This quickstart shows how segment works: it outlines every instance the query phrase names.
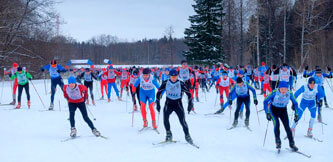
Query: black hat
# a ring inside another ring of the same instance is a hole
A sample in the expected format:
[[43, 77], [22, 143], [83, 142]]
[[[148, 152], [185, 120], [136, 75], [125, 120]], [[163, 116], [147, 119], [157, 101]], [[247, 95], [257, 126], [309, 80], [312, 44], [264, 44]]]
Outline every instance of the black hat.
[[18, 67], [17, 70], [18, 71], [22, 71], [22, 67]]
[[186, 63], [188, 62], [186, 60], [182, 60], [181, 63], [181, 64]]
[[58, 64], [55, 62], [57, 61], [53, 59], [52, 61], [51, 59], [51, 64]]
[[85, 68], [85, 71], [88, 72], [91, 70], [89, 68]]
[[238, 82], [236, 83], [242, 83], [243, 81], [244, 80], [240, 77], [238, 77], [236, 81]]
[[151, 72], [149, 68], [144, 68], [143, 70], [143, 74], [150, 74]]

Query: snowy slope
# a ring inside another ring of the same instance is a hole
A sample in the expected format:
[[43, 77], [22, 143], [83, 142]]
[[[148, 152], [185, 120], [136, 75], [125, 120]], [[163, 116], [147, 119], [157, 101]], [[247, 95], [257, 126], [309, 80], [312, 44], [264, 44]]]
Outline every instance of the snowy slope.
[[[41, 161], [56, 162], [76, 161], [80, 162], [97, 161], [147, 161], [151, 160], [160, 162], [169, 161], [209, 162], [216, 161], [236, 161], [240, 162], [251, 161], [289, 161], [298, 162], [315, 161], [328, 162], [332, 158], [333, 118], [333, 109], [323, 108], [323, 120], [329, 125], [323, 126], [316, 121], [314, 128], [314, 136], [325, 141], [320, 143], [304, 137], [307, 130], [310, 113], [306, 111], [297, 128], [295, 141], [300, 150], [313, 156], [310, 159], [283, 149], [280, 155], [276, 154], [272, 123], [270, 123], [265, 147], [262, 146], [267, 122], [264, 112], [259, 113], [260, 122], [259, 126], [254, 105], [252, 102], [250, 121], [251, 132], [242, 127], [231, 130], [225, 130], [231, 126], [232, 119], [228, 109], [221, 116], [205, 116], [204, 114], [214, 112], [218, 109], [218, 105], [214, 105], [217, 96], [213, 88], [210, 93], [205, 94], [200, 91], [200, 98], [202, 102], [194, 102], [197, 114], [186, 115], [192, 138], [196, 144], [200, 146], [199, 150], [185, 143], [183, 132], [175, 114], [170, 117], [173, 139], [181, 142], [179, 143], [161, 146], [151, 145], [165, 139], [165, 132], [161, 113], [159, 125], [160, 136], [153, 131], [137, 132], [143, 125], [141, 113], [134, 113], [134, 127], [131, 127], [132, 113], [131, 115], [132, 104], [129, 97], [122, 97], [129, 102], [120, 102], [116, 100], [113, 92], [113, 102], [97, 101], [97, 106], [89, 106], [97, 120], [93, 121], [97, 129], [105, 136], [109, 137], [108, 140], [94, 137], [89, 128], [83, 120], [79, 111], [76, 112], [76, 125], [80, 138], [65, 142], [60, 142], [69, 137], [70, 129], [68, 118], [68, 107], [58, 88], [55, 99], [55, 111], [51, 112], [45, 110], [31, 84], [30, 85], [32, 108], [28, 110], [26, 104], [26, 95], [22, 95], [22, 108], [18, 110], [12, 110], [13, 106], [0, 106], [0, 162], [37, 162]], [[47, 108], [49, 106], [50, 94], [45, 95], [43, 79], [33, 81]], [[11, 99], [11, 89], [10, 82], [5, 82], [1, 103], [9, 103]], [[332, 93], [325, 80], [325, 87], [330, 106], [333, 106]], [[263, 95], [258, 95], [259, 104], [257, 109], [262, 109]], [[282, 140], [282, 148], [288, 147], [288, 140]], [[100, 98], [99, 85], [95, 92], [95, 97]], [[281, 130], [281, 139], [286, 136], [282, 125]], [[298, 83], [300, 88], [300, 83], [305, 83], [305, 79], [300, 79]], [[239, 119], [239, 126], [245, 125], [243, 121]], [[50, 91], [50, 80], [46, 87]], [[3, 90], [0, 83], [0, 92]], [[152, 120], [148, 120], [150, 125]]]

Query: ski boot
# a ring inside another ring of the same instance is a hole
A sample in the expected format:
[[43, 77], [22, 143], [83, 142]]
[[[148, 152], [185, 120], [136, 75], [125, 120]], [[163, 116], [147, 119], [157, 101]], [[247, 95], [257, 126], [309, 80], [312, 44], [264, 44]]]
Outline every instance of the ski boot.
[[236, 127], [238, 124], [238, 120], [234, 120], [233, 124], [231, 125], [234, 127]]
[[108, 100], [109, 104], [111, 101], [110, 97]]
[[240, 119], [243, 119], [243, 112], [240, 111], [239, 114]]
[[281, 140], [280, 139], [276, 139], [275, 143], [276, 141], [276, 149], [280, 150], [281, 148]]
[[15, 105], [16, 104], [16, 100], [15, 99], [9, 104], [11, 105]]
[[166, 134], [166, 140], [164, 140], [168, 142], [172, 141], [172, 135], [171, 131], [167, 131]]
[[120, 95], [120, 98], [122, 98], [122, 92]]
[[198, 97], [196, 97], [196, 101], [199, 102], [200, 102]]
[[89, 105], [89, 99], [87, 99], [86, 104], [87, 105]]
[[330, 108], [329, 107], [328, 103], [325, 103], [326, 108]]
[[51, 112], [54, 108], [54, 104], [52, 103], [51, 103], [49, 109]]
[[143, 126], [144, 128], [148, 126], [148, 121], [146, 120], [144, 120], [144, 125]]
[[77, 131], [75, 127], [73, 127], [72, 126], [70, 135], [72, 138], [76, 137], [76, 135]]
[[135, 103], [134, 107], [134, 111], [137, 111], [137, 105]]
[[92, 100], [92, 103], [95, 107], [95, 102], [96, 101]]
[[97, 137], [101, 136], [101, 134], [95, 127], [92, 131], [93, 134]]
[[156, 121], [152, 121], [152, 125], [154, 129], [157, 129]]
[[294, 143], [293, 141], [291, 144], [290, 142], [290, 148], [293, 152], [297, 152], [298, 150], [298, 149]]
[[307, 135], [308, 137], [312, 138], [313, 137], [312, 128], [308, 128]]
[[104, 96], [101, 96], [100, 100], [104, 100]]
[[122, 101], [121, 97], [119, 96], [118, 95], [118, 100], [121, 101]]
[[245, 119], [245, 126], [248, 127], [249, 127], [249, 119], [247, 119], [249, 118]]
[[30, 101], [29, 99], [27, 103], [29, 110], [31, 105]]
[[16, 107], [16, 109], [20, 109], [21, 107], [21, 103], [19, 101], [18, 104]]
[[189, 134], [185, 136], [185, 140], [190, 144], [193, 144], [193, 141]]

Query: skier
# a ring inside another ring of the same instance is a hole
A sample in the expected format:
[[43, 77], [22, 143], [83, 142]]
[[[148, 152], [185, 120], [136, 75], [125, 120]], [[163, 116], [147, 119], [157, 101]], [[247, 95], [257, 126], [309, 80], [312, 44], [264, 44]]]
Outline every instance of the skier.
[[[139, 88], [134, 87], [134, 85], [136, 81], [139, 76], [139, 72], [138, 70], [134, 70], [131, 76], [130, 75], [130, 80], [129, 85], [130, 83], [130, 88], [133, 104], [133, 108], [134, 106], [133, 110], [136, 111], [137, 111], [137, 106], [135, 96], [137, 96], [137, 100], [140, 101], [139, 95]], [[140, 103], [139, 101], [139, 106], [140, 104]]]
[[[316, 80], [316, 84], [317, 84], [322, 87], [322, 88], [325, 92], [324, 85], [324, 79], [327, 78], [331, 78], [333, 77], [332, 72], [330, 67], [327, 67], [327, 69], [329, 73], [330, 74], [327, 74], [323, 72], [322, 71], [319, 67], [319, 66], [313, 71], [308, 73], [307, 70], [308, 72], [308, 66], [306, 66], [303, 75], [304, 78], [307, 78], [311, 76]], [[327, 102], [326, 95], [324, 96], [325, 106], [328, 107], [329, 107], [328, 103]], [[321, 107], [320, 106], [318, 117], [319, 120], [319, 117], [321, 122]]]
[[155, 78], [151, 75], [151, 71], [149, 68], [145, 68], [144, 70], [143, 68], [142, 74], [136, 81], [134, 84], [134, 91], [136, 91], [136, 87], [140, 84], [140, 97], [141, 109], [141, 113], [143, 118], [143, 122], [144, 122], [143, 128], [145, 128], [148, 126], [148, 122], [146, 116], [146, 104], [148, 100], [150, 112], [152, 120], [152, 125], [155, 130], [157, 129], [157, 125], [156, 124], [154, 107], [155, 99], [155, 91], [154, 86], [158, 89], [160, 86], [157, 82]]
[[11, 76], [10, 80], [16, 79], [18, 83], [18, 106], [17, 104], [16, 109], [20, 109], [21, 105], [21, 97], [23, 89], [24, 88], [26, 92], [27, 99], [27, 103], [29, 110], [31, 105], [30, 101], [29, 84], [28, 80], [31, 80], [32, 78], [32, 77], [29, 73], [22, 70], [22, 67], [18, 67], [17, 70], [17, 72], [13, 73], [15, 74]]
[[278, 85], [279, 75], [279, 70], [275, 64], [273, 65], [272, 66], [272, 67], [268, 69], [266, 73], [269, 75], [270, 75], [271, 81], [271, 86], [272, 90], [275, 90], [276, 89]]
[[[12, 66], [9, 70], [6, 71], [6, 69], [4, 69], [4, 75], [9, 75], [9, 79], [10, 78], [17, 72], [18, 65], [15, 61], [13, 64], [13, 68]], [[13, 101], [9, 104], [11, 105], [15, 105], [16, 103], [16, 91], [18, 86], [18, 82], [16, 78], [15, 77], [12, 93]]]
[[[268, 68], [265, 64], [265, 62], [262, 62], [262, 67], [261, 65], [258, 69], [260, 73], [259, 79], [260, 78], [263, 76], [264, 76], [264, 74]], [[261, 89], [260, 87], [261, 91], [261, 94], [263, 94], [263, 82], [261, 82]]]
[[107, 85], [108, 85], [107, 81], [107, 77], [106, 75], [102, 75], [107, 71], [104, 67], [99, 73], [98, 76], [99, 81], [100, 79], [101, 92], [101, 96], [100, 100], [104, 100], [104, 89], [105, 91], [106, 96], [108, 96]]
[[[183, 60], [182, 62], [181, 60], [181, 67], [177, 69], [177, 71], [179, 75], [179, 79], [184, 82], [187, 87], [191, 92], [192, 90], [191, 94], [192, 92], [192, 98], [194, 97], [193, 94], [193, 87], [191, 86], [190, 77], [190, 73], [193, 74], [193, 78], [197, 78], [195, 77], [195, 73], [193, 69], [189, 67], [188, 68], [187, 61]], [[193, 85], [196, 85], [195, 80], [194, 81]]]
[[120, 98], [122, 97], [124, 85], [126, 87], [127, 95], [129, 95], [128, 89], [129, 90], [128, 86], [130, 73], [126, 70], [128, 69], [123, 68], [120, 74], [121, 76], [121, 81], [120, 90], [121, 88], [120, 93]]
[[235, 83], [232, 79], [228, 77], [228, 75], [226, 71], [224, 71], [223, 70], [222, 75], [218, 80], [216, 84], [217, 88], [216, 87], [217, 91], [217, 94], [219, 91], [220, 95], [220, 101], [221, 109], [216, 112], [216, 114], [222, 113], [224, 111], [223, 106], [223, 92], [225, 92], [226, 96], [227, 99], [229, 96], [229, 89], [232, 84], [236, 84]]
[[[97, 78], [94, 73], [91, 72], [89, 68], [86, 68], [84, 73], [83, 73], [80, 75], [81, 76], [79, 77], [84, 79], [84, 86], [88, 87], [86, 88], [90, 90], [90, 94], [93, 106], [94, 104], [95, 106], [95, 103], [93, 91], [93, 79], [97, 80]], [[89, 98], [87, 98], [86, 103], [88, 106], [89, 104]]]
[[266, 117], [268, 121], [273, 120], [275, 139], [276, 144], [276, 148], [279, 150], [281, 149], [280, 128], [279, 117], [284, 127], [289, 141], [289, 145], [293, 152], [294, 151], [298, 151], [298, 149], [295, 144], [289, 124], [289, 120], [287, 110], [287, 106], [290, 100], [292, 101], [295, 111], [294, 122], [298, 122], [299, 118], [298, 117], [298, 104], [294, 95], [291, 91], [288, 90], [289, 86], [288, 82], [282, 81], [279, 84], [279, 88], [271, 93], [265, 98], [264, 103], [264, 109], [266, 113]]
[[[306, 85], [304, 85], [295, 92], [295, 98], [297, 99], [299, 95], [303, 93], [302, 99], [299, 107], [297, 111], [298, 113], [299, 119], [301, 119], [302, 115], [306, 108], [308, 108], [311, 114], [311, 118], [309, 122], [309, 127], [307, 132], [307, 136], [310, 137], [312, 137], [313, 136], [312, 131], [314, 122], [316, 115], [316, 103], [321, 106], [323, 102], [322, 99], [324, 95], [324, 92], [322, 88], [317, 84], [316, 83], [314, 78], [312, 77], [308, 80], [308, 84]], [[292, 125], [291, 131], [292, 131], [294, 137], [295, 133], [295, 128], [298, 123], [294, 121]]]
[[172, 133], [170, 127], [169, 118], [172, 112], [174, 112], [177, 114], [179, 121], [182, 126], [185, 136], [186, 141], [191, 144], [193, 144], [192, 138], [191, 137], [189, 133], [189, 129], [187, 124], [185, 120], [185, 116], [184, 109], [182, 103], [182, 95], [184, 91], [188, 97], [188, 113], [190, 112], [193, 106], [193, 100], [190, 92], [184, 83], [177, 78], [178, 74], [178, 72], [174, 69], [173, 68], [170, 72], [170, 79], [164, 81], [158, 90], [157, 94], [156, 95], [156, 100], [157, 110], [159, 113], [161, 108], [160, 103], [160, 99], [162, 95], [163, 92], [166, 91], [166, 100], [165, 105], [163, 110], [164, 126], [166, 130], [166, 140], [164, 141], [171, 142], [172, 140]]
[[120, 98], [118, 90], [116, 85], [115, 83], [117, 74], [119, 77], [120, 73], [116, 71], [113, 67], [114, 66], [109, 66], [108, 68], [109, 70], [102, 75], [107, 78], [108, 86], [108, 102], [111, 102], [111, 98], [110, 100], [111, 94], [111, 88], [113, 87], [115, 91], [119, 101], [121, 101], [121, 98]]
[[269, 74], [265, 72], [264, 76], [262, 76], [260, 80], [263, 85], [263, 89], [264, 97], [268, 96], [266, 95], [266, 91], [267, 91], [271, 92], [272, 90], [270, 86], [271, 79], [270, 75], [267, 75]]
[[249, 90], [251, 90], [253, 94], [254, 104], [257, 105], [258, 103], [257, 97], [256, 96], [256, 92], [254, 88], [248, 84], [249, 83], [244, 82], [242, 78], [239, 77], [236, 79], [237, 83], [237, 84], [233, 86], [229, 94], [229, 106], [233, 105], [232, 104], [232, 98], [233, 94], [236, 94], [237, 98], [237, 107], [235, 113], [233, 125], [233, 127], [236, 127], [238, 124], [238, 118], [240, 109], [242, 104], [244, 103], [245, 105], [246, 111], [245, 126], [248, 127], [249, 125], [250, 107], [250, 99]]
[[41, 68], [41, 71], [44, 72], [44, 70], [48, 70], [51, 78], [51, 101], [50, 105], [49, 110], [53, 110], [54, 106], [54, 98], [56, 90], [56, 87], [58, 84], [61, 88], [62, 91], [63, 89], [64, 84], [62, 78], [60, 74], [60, 72], [66, 72], [66, 69], [56, 63], [56, 60], [52, 60], [51, 63]]
[[68, 78], [68, 85], [64, 85], [63, 90], [64, 96], [66, 100], [67, 98], [70, 116], [69, 121], [70, 119], [71, 131], [70, 136], [74, 138], [76, 135], [77, 131], [75, 127], [75, 122], [74, 118], [77, 107], [80, 111], [84, 120], [89, 126], [91, 129], [93, 134], [97, 137], [101, 135], [99, 131], [95, 128], [92, 122], [89, 118], [88, 116], [86, 107], [85, 102], [88, 98], [88, 92], [87, 88], [83, 85], [80, 85], [76, 84], [76, 78], [72, 76]]
[[279, 82], [283, 81], [288, 83], [290, 91], [291, 89], [292, 91], [292, 83], [293, 85], [291, 78], [289, 77], [291, 77], [293, 73], [291, 69], [285, 62], [280, 69], [279, 72]]

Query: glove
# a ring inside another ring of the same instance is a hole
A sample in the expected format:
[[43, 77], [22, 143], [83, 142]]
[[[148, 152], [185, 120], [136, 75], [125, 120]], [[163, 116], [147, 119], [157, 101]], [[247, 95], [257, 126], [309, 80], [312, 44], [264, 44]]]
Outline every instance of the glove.
[[295, 114], [294, 119], [294, 120], [297, 124], [298, 120], [299, 122], [299, 118], [298, 114]]
[[39, 69], [43, 72], [45, 71], [43, 68]]
[[219, 92], [217, 87], [216, 90], [217, 95]]
[[57, 72], [60, 73], [61, 72], [58, 68]]
[[272, 117], [270, 113], [267, 113], [266, 115], [266, 119], [269, 121], [271, 121]]
[[188, 113], [190, 113], [191, 109], [192, 111], [193, 105], [192, 99], [191, 99], [188, 105]]
[[309, 67], [308, 66], [307, 64], [305, 67], [306, 72], [307, 71]]
[[232, 100], [230, 100], [228, 101], [230, 106], [232, 105]]
[[31, 81], [33, 79], [29, 78], [27, 79]]
[[295, 110], [295, 108], [294, 103], [291, 108], [294, 112]]
[[331, 72], [331, 68], [328, 66], [327, 65], [327, 69], [330, 73]]
[[258, 100], [256, 99], [254, 99], [254, 104], [257, 105], [258, 105]]
[[160, 105], [160, 101], [158, 100], [156, 100], [156, 108], [159, 113], [161, 108]]
[[321, 100], [317, 103], [318, 105], [318, 107], [322, 107], [323, 101]]

